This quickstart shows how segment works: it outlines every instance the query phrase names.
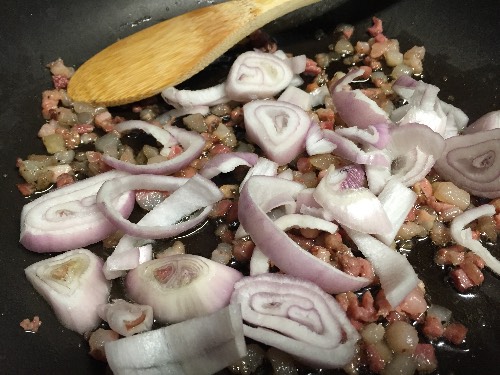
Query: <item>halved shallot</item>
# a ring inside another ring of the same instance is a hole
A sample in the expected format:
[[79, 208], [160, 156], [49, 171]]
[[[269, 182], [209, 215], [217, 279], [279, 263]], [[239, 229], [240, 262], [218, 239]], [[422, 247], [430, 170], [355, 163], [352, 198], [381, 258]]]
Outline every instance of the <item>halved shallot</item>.
[[229, 301], [235, 282], [242, 278], [242, 273], [232, 268], [203, 257], [189, 254], [177, 254], [143, 263], [128, 273], [126, 279], [126, 289], [128, 294], [134, 301], [151, 306], [156, 319], [164, 323], [175, 323], [192, 318], [210, 314], [227, 305]]
[[97, 307], [97, 311], [100, 317], [107, 322], [111, 329], [123, 336], [130, 336], [142, 332], [151, 330], [153, 322], [153, 310], [151, 306], [134, 304], [121, 299], [115, 299], [112, 303], [102, 304]]
[[445, 142], [445, 147], [441, 157], [436, 163], [435, 168], [442, 177], [452, 182], [459, 187], [475, 195], [488, 198], [495, 198], [500, 197], [500, 128], [496, 129], [488, 130], [448, 138]]
[[375, 238], [368, 234], [359, 232], [348, 228], [344, 228], [349, 236], [363, 254], [370, 262], [375, 270], [375, 274], [379, 277], [382, 288], [384, 290], [386, 298], [390, 305], [394, 308], [399, 305], [410, 292], [417, 286], [418, 278], [412, 266], [405, 256], [390, 248]]
[[226, 93], [229, 98], [236, 101], [245, 102], [256, 99], [271, 98], [289, 86], [294, 74], [288, 61], [272, 54], [255, 51], [248, 51], [240, 55], [234, 62], [229, 72], [226, 82]]
[[253, 176], [247, 181], [240, 194], [238, 209], [238, 214], [240, 222], [249, 234], [255, 244], [282, 272], [314, 282], [329, 293], [339, 293], [351, 290], [357, 290], [369, 284], [369, 280], [362, 277], [355, 277], [347, 274], [319, 259], [303, 249], [282, 230], [275, 225], [272, 219], [266, 214], [273, 209], [295, 200], [299, 192], [304, 188], [301, 184], [276, 177], [260, 176]]
[[357, 331], [349, 321], [344, 311], [333, 297], [325, 292], [312, 282], [281, 274], [264, 274], [256, 276], [246, 277], [236, 283], [234, 292], [231, 299], [231, 304], [240, 304], [244, 323], [243, 328], [245, 336], [287, 352], [304, 363], [318, 368], [340, 368], [347, 364], [354, 356], [356, 343], [359, 338]]
[[44, 297], [51, 306], [62, 325], [71, 330], [83, 334], [92, 330], [99, 324], [100, 320], [96, 307], [107, 302], [110, 290], [110, 284], [104, 277], [101, 270], [102, 266], [102, 259], [86, 249], [75, 249], [51, 258], [46, 259], [33, 264], [25, 269], [26, 277], [37, 291]]
[[211, 375], [235, 362], [246, 354], [246, 346], [244, 338], [240, 306], [236, 305], [231, 305], [210, 315], [188, 320], [151, 331], [124, 338], [104, 344], [108, 364], [115, 375], [132, 374], [206, 375]]
[[163, 128], [145, 122], [136, 120], [122, 123], [117, 125], [116, 129], [126, 131], [134, 129], [140, 129], [154, 136], [160, 143], [162, 139], [168, 139], [167, 134], [174, 137], [177, 142], [182, 146], [183, 152], [171, 159], [151, 164], [134, 164], [103, 154], [102, 159], [108, 165], [116, 169], [125, 171], [134, 174], [169, 174], [174, 173], [185, 167], [200, 155], [205, 145], [205, 141], [203, 137], [194, 131], [189, 131], [170, 125]]
[[484, 216], [490, 216], [495, 215], [496, 211], [494, 206], [490, 204], [486, 204], [467, 210], [453, 219], [450, 228], [451, 236], [455, 242], [469, 249], [482, 258], [487, 266], [498, 275], [500, 275], [500, 261], [493, 256], [481, 243], [481, 242], [472, 238], [472, 232], [470, 228], [465, 228], [468, 224], [477, 219]]
[[256, 100], [243, 105], [245, 128], [248, 139], [260, 146], [267, 157], [281, 165], [288, 163], [298, 156], [305, 148], [305, 141], [311, 122], [307, 113], [301, 108], [295, 105], [286, 102], [270, 100]]
[[[96, 205], [96, 194], [104, 182], [112, 180], [116, 178], [128, 176], [126, 172], [116, 171], [110, 171], [63, 187], [52, 191], [25, 205], [21, 214], [21, 224], [20, 243], [28, 249], [37, 252], [59, 252], [86, 246], [101, 241], [117, 229], [101, 212]], [[128, 217], [132, 211], [135, 201], [133, 192], [128, 192], [124, 194], [116, 194], [109, 202], [120, 217]]]

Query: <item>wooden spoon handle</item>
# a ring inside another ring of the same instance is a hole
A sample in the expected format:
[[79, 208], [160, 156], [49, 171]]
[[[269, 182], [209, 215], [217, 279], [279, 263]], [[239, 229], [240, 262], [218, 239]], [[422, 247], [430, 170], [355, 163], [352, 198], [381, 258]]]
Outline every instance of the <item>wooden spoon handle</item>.
[[70, 80], [68, 94], [74, 100], [109, 106], [126, 104], [158, 94], [166, 87], [176, 85], [191, 77], [203, 69], [230, 48], [252, 32], [277, 18], [299, 8], [321, 1], [319, 0], [235, 0], [197, 9], [154, 25], [119, 41], [101, 51], [82, 65]]

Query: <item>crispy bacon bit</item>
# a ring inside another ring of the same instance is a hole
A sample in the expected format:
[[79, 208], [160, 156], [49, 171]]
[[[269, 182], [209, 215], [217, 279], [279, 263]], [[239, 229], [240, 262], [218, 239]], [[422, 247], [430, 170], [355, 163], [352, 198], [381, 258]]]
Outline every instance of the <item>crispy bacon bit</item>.
[[225, 216], [234, 202], [229, 199], [223, 199], [214, 204], [212, 209], [209, 215], [209, 217], [214, 218], [219, 218]]
[[377, 320], [377, 314], [374, 305], [374, 301], [373, 297], [369, 291], [368, 291], [363, 294], [360, 301], [355, 294], [351, 292], [347, 292], [347, 295], [349, 304], [347, 310], [347, 314], [351, 321], [355, 320], [359, 322], [373, 322]]
[[72, 175], [68, 173], [63, 173], [57, 177], [56, 184], [57, 188], [71, 184], [75, 182], [75, 177]]
[[53, 84], [55, 89], [66, 89], [68, 84], [69, 80], [68, 78], [62, 75], [53, 75], [52, 78]]
[[237, 239], [232, 242], [233, 246], [233, 254], [236, 260], [241, 261], [249, 261], [253, 253], [255, 246], [254, 242], [250, 240], [238, 239]]
[[89, 354], [95, 359], [101, 361], [106, 362], [106, 357], [105, 353], [104, 346], [106, 342], [114, 341], [119, 339], [119, 334], [111, 330], [107, 330], [100, 328], [93, 332], [92, 332], [88, 340], [90, 348]]
[[321, 73], [322, 71], [321, 67], [319, 67], [315, 60], [308, 58], [306, 60], [306, 65], [304, 73], [306, 75], [315, 76]]
[[453, 284], [458, 291], [463, 293], [467, 291], [467, 289], [472, 288], [474, 285], [470, 279], [467, 276], [466, 272], [461, 268], [453, 269], [450, 273], [451, 281], [452, 279]]
[[32, 321], [27, 318], [20, 322], [20, 327], [21, 327], [27, 332], [37, 333], [39, 328], [42, 323], [38, 316], [34, 316], [33, 320]]
[[383, 32], [382, 20], [376, 17], [372, 17], [373, 26], [367, 29], [368, 33], [373, 37]]
[[432, 340], [439, 339], [437, 338], [443, 337], [442, 336], [444, 332], [444, 328], [441, 322], [437, 317], [433, 316], [427, 316], [425, 320], [424, 324], [422, 328], [422, 333], [428, 338]]
[[455, 345], [458, 345], [464, 342], [467, 334], [468, 330], [463, 324], [457, 323], [451, 323], [445, 328], [444, 332], [443, 337], [450, 342]]
[[34, 185], [27, 183], [19, 183], [15, 185], [23, 196], [30, 196], [30, 195], [35, 193], [36, 189]]

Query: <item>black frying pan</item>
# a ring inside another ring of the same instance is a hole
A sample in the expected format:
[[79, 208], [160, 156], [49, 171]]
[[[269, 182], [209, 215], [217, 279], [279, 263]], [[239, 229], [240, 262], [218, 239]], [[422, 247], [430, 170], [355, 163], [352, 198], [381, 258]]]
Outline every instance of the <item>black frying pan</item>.
[[[39, 109], [41, 92], [52, 84], [44, 65], [60, 56], [69, 64], [77, 66], [110, 43], [140, 29], [190, 9], [214, 2], [206, 0], [121, 1], [3, 0], [0, 13], [0, 153], [2, 194], [0, 276], [0, 374], [104, 374], [107, 366], [89, 358], [86, 343], [76, 334], [61, 327], [43, 299], [33, 289], [24, 277], [23, 269], [44, 257], [27, 251], [18, 244], [20, 210], [25, 201], [16, 189], [15, 183], [20, 182], [15, 166], [16, 157], [44, 151], [35, 133], [43, 122]], [[315, 31], [321, 28], [329, 34], [336, 24], [343, 22], [351, 23], [363, 29], [368, 26], [372, 15], [382, 17], [387, 35], [398, 38], [404, 50], [415, 44], [426, 45], [425, 79], [441, 88], [440, 97], [463, 109], [473, 121], [482, 114], [499, 108], [500, 51], [498, 37], [500, 6], [497, 0], [470, 1], [462, 0], [432, 1], [428, 0], [384, 1], [357, 0], [336, 2], [326, 0], [312, 11], [300, 11], [268, 26], [285, 50], [314, 53], [325, 50], [329, 40], [314, 41]], [[432, 264], [432, 248], [422, 245], [411, 253], [410, 259], [427, 285], [431, 300], [453, 310], [455, 318], [471, 328], [466, 345], [457, 349], [444, 345], [438, 348], [439, 374], [497, 374], [500, 366], [500, 279], [485, 270], [485, 282], [478, 292], [465, 296], [458, 295], [445, 280], [445, 273]], [[37, 314], [43, 322], [38, 334], [25, 333], [19, 326], [20, 320]], [[500, 248], [497, 244], [493, 253], [500, 258]]]

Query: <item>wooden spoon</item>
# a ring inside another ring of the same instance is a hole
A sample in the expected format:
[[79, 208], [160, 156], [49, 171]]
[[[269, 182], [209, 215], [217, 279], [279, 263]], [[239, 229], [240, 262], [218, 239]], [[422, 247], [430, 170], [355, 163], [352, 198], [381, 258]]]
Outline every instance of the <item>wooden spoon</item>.
[[177, 85], [200, 71], [249, 34], [273, 20], [290, 12], [321, 0], [234, 0], [194, 10], [150, 27], [121, 40], [106, 48], [84, 63], [75, 73], [69, 83], [68, 94], [74, 100], [109, 106], [119, 105], [129, 103], [155, 95], [162, 91], [165, 87]]

